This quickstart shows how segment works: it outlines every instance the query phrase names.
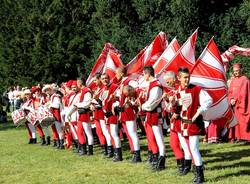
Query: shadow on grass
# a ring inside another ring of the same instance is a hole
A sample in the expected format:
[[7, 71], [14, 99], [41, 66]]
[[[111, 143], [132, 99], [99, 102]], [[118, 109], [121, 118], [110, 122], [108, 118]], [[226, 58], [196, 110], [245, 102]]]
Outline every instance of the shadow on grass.
[[0, 123], [0, 131], [5, 131], [10, 129], [23, 128], [26, 126], [24, 125], [22, 125], [18, 127], [15, 126], [12, 121], [8, 120], [10, 121], [8, 121], [5, 123]]
[[[207, 181], [215, 182], [213, 181], [218, 181], [226, 179], [230, 177], [234, 177], [245, 176], [249, 176], [250, 174], [250, 169], [246, 169], [248, 170], [239, 170], [239, 171], [226, 174], [219, 176], [217, 176]], [[239, 184], [240, 182], [240, 177], [239, 179]]]

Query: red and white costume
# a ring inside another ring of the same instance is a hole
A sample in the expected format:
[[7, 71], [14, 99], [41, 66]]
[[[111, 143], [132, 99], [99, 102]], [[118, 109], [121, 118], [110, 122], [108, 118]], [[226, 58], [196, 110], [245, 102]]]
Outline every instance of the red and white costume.
[[[62, 126], [61, 113], [61, 109], [63, 109], [62, 101], [62, 97], [58, 94], [54, 93], [50, 98], [50, 108], [53, 115], [55, 119], [55, 123], [54, 123], [56, 130], [56, 131], [58, 135], [60, 140], [64, 139], [63, 135]], [[54, 130], [53, 128], [52, 130]]]
[[146, 126], [146, 130], [147, 134], [148, 144], [151, 144], [151, 148], [153, 153], [156, 155], [159, 149], [159, 155], [161, 156], [165, 156], [165, 146], [162, 131], [162, 120], [159, 116], [159, 113], [161, 113], [161, 98], [163, 94], [163, 92], [162, 87], [160, 83], [157, 79], [153, 79], [153, 80], [149, 82], [149, 86], [147, 91], [147, 95], [145, 103], [142, 104], [142, 110], [147, 112], [146, 113], [146, 121], [145, 119]]
[[186, 89], [181, 89], [183, 88], [179, 87], [179, 92], [177, 95], [179, 99], [179, 103], [181, 106], [181, 114], [182, 121], [181, 128], [182, 134], [186, 139], [189, 145], [189, 149], [192, 155], [194, 162], [195, 166], [202, 166], [202, 161], [198, 146], [199, 142], [199, 135], [204, 135], [204, 124], [202, 119], [200, 115], [193, 123], [192, 119], [196, 113], [197, 112], [201, 115], [206, 112], [208, 108], [212, 105], [212, 99], [209, 94], [200, 87], [199, 86], [195, 86], [190, 84]]
[[[97, 104], [99, 103], [94, 99], [93, 101], [92, 99], [92, 104], [96, 107], [93, 113], [94, 122], [96, 126], [96, 132], [99, 139], [101, 145], [103, 145], [107, 144], [107, 146], [111, 146], [112, 145], [110, 133], [109, 132], [106, 124], [105, 121], [103, 109], [102, 110], [101, 104]], [[98, 87], [94, 92], [98, 99], [100, 99], [100, 95], [103, 89], [103, 87]]]
[[117, 116], [112, 113], [112, 109], [114, 106], [115, 101], [114, 97], [114, 93], [118, 92], [116, 91], [118, 87], [116, 84], [111, 83], [107, 86], [104, 86], [104, 87], [100, 95], [100, 100], [102, 101], [103, 109], [104, 113], [109, 113], [110, 115], [109, 117], [105, 117], [105, 120], [110, 130], [110, 134], [112, 138], [114, 148], [121, 148], [121, 142], [118, 133], [118, 121]]

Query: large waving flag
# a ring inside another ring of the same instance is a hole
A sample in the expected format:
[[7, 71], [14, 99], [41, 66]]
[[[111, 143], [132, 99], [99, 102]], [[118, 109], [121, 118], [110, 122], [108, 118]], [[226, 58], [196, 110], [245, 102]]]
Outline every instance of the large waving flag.
[[164, 76], [166, 72], [166, 70], [164, 70], [164, 67], [173, 59], [177, 52], [180, 48], [179, 44], [176, 38], [174, 38], [163, 53], [155, 63], [153, 66], [156, 76], [161, 83], [164, 87], [168, 87], [166, 85], [165, 79], [164, 81]]
[[86, 82], [86, 85], [89, 87], [93, 89], [95, 86], [93, 82], [93, 78], [96, 73], [102, 73], [103, 71], [104, 66], [106, 61], [107, 55], [109, 51], [110, 50], [111, 50], [116, 53], [120, 56], [121, 55], [120, 51], [119, 51], [110, 43], [106, 43], [104, 46], [104, 47], [95, 64]]
[[243, 48], [236, 45], [235, 45], [231, 47], [221, 55], [222, 59], [222, 60], [224, 63], [225, 70], [227, 70], [229, 66], [229, 62], [234, 59], [235, 56], [239, 54], [240, 55], [244, 56], [248, 56], [249, 58], [250, 54], [250, 48]]
[[195, 30], [195, 31], [182, 46], [171, 60], [166, 64], [162, 70], [163, 71], [167, 71], [169, 70], [177, 73], [179, 68], [182, 67], [186, 67], [190, 69], [192, 68], [195, 63], [195, 45], [197, 37], [198, 31], [198, 29]]
[[111, 80], [115, 77], [116, 71], [118, 68], [123, 66], [123, 64], [120, 58], [120, 55], [115, 52], [111, 50], [109, 50], [106, 60], [103, 70], [103, 73], [107, 73], [109, 76]]
[[[203, 118], [209, 121], [214, 119], [213, 123], [219, 123], [224, 125], [222, 126], [230, 126], [230, 124], [235, 124], [234, 118], [235, 119], [228, 101], [228, 95], [226, 85], [225, 71], [223, 65], [220, 53], [216, 44], [212, 37], [211, 39], [196, 62], [194, 66], [191, 71], [191, 76], [190, 83], [201, 86], [209, 93], [213, 100], [213, 104], [205, 114], [203, 114]], [[224, 121], [218, 121], [218, 119], [222, 120]], [[224, 117], [227, 115], [229, 117]]]
[[144, 67], [146, 66], [153, 65], [155, 62], [160, 56], [166, 48], [167, 46], [167, 37], [165, 33], [164, 32], [160, 32], [155, 38], [151, 44], [143, 49], [137, 56], [126, 65], [127, 73], [129, 75], [135, 73], [140, 73], [142, 72]]

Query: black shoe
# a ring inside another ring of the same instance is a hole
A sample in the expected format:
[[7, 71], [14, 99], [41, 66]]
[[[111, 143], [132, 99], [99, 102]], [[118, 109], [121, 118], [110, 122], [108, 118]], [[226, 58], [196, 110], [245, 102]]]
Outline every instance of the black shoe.
[[72, 150], [74, 151], [78, 149], [78, 144], [79, 146], [78, 140], [73, 140], [72, 143], [73, 143], [72, 146]]
[[151, 164], [153, 159], [153, 155], [152, 151], [148, 151], [148, 156], [146, 162], [147, 164]]
[[33, 138], [29, 139], [28, 145], [29, 144], [33, 144]]
[[44, 136], [42, 137], [41, 138], [41, 144], [42, 146], [46, 145], [46, 143], [45, 136]]
[[153, 168], [152, 167], [153, 171], [161, 171], [165, 169], [165, 156], [160, 156], [157, 161], [157, 163]]
[[177, 161], [177, 166], [179, 174], [182, 175], [184, 170], [184, 159], [182, 158], [183, 159], [179, 159], [175, 160]]
[[192, 167], [192, 171], [194, 175], [193, 182], [194, 183], [196, 183], [197, 179], [197, 175], [196, 166], [194, 164]]
[[88, 145], [88, 153], [89, 157], [91, 155], [93, 155], [93, 145]]
[[108, 149], [107, 144], [106, 144], [102, 146], [103, 150], [103, 156], [106, 157], [108, 156]]
[[159, 153], [155, 153], [157, 154], [153, 154], [152, 158], [151, 167], [154, 168], [155, 168], [156, 164], [157, 166], [158, 161], [158, 157]]
[[136, 151], [134, 151], [133, 156], [131, 162], [134, 163], [141, 162], [142, 161], [141, 158], [140, 154], [140, 150]]
[[59, 149], [65, 149], [64, 144], [64, 139], [60, 139], [62, 140], [59, 140], [59, 146], [60, 144]]
[[196, 177], [197, 175], [195, 183], [197, 184], [201, 184], [205, 181], [204, 177], [203, 166], [196, 166]]
[[192, 160], [184, 160], [184, 168], [182, 173], [181, 174], [181, 175], [185, 175], [190, 172], [191, 168]]
[[108, 146], [107, 149], [108, 155], [107, 153], [107, 158], [113, 158], [114, 154], [114, 150], [112, 145], [110, 146]]
[[54, 148], [59, 149], [60, 149], [60, 140], [58, 140], [60, 139], [56, 140], [56, 147]]
[[33, 140], [33, 144], [37, 144], [37, 138], [34, 138]]
[[113, 159], [113, 163], [114, 162], [122, 161], [123, 160], [122, 156], [122, 152], [121, 148], [115, 148], [115, 154], [113, 155], [115, 155]]
[[46, 145], [50, 145], [51, 143], [50, 136], [47, 136], [46, 138], [47, 140]]
[[57, 147], [57, 140], [54, 139], [53, 142], [53, 147]]
[[78, 155], [81, 156], [86, 155], [87, 154], [86, 145], [87, 144], [79, 144], [79, 150]]

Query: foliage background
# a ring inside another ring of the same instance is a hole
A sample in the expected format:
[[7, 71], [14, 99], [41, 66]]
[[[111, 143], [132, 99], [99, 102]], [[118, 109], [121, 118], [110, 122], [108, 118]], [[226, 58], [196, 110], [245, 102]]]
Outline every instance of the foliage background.
[[[222, 53], [231, 46], [235, 44], [244, 47], [250, 47], [250, 0], [244, 0], [154, 0], [41, 0], [0, 0], [0, 91], [8, 86], [16, 84], [24, 86], [29, 86], [36, 83], [55, 82], [60, 82], [75, 78], [80, 75], [87, 76], [106, 42], [110, 42], [123, 53], [122, 58], [124, 64], [128, 62], [143, 48], [152, 41], [159, 31], [167, 32], [169, 41], [176, 36], [181, 45], [183, 44], [190, 34], [199, 26], [199, 33], [196, 53], [197, 58], [213, 35]], [[249, 77], [250, 75], [249, 58], [238, 56], [232, 62], [242, 62]]]

